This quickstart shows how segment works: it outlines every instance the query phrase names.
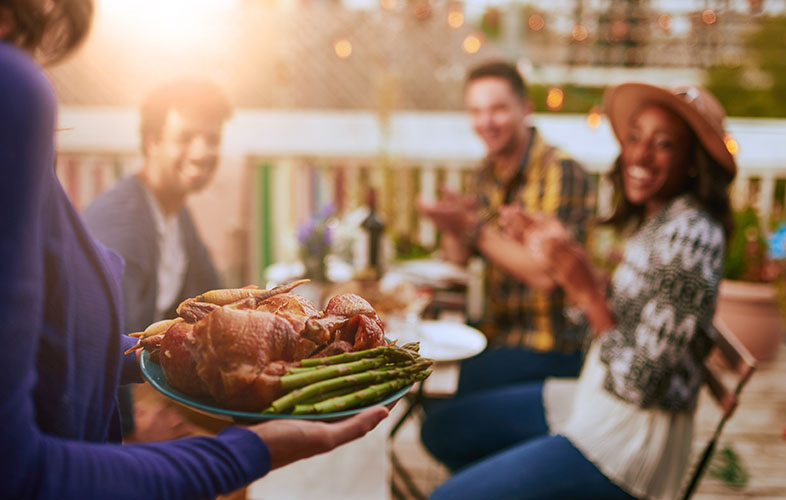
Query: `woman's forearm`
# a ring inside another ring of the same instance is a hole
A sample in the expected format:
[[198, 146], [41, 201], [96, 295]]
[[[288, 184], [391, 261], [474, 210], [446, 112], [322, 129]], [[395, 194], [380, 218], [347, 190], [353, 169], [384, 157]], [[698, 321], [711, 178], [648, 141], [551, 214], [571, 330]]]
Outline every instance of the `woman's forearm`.
[[556, 282], [561, 286], [573, 303], [583, 310], [596, 336], [602, 333], [615, 325], [614, 317], [608, 305], [603, 288], [595, 275], [589, 258], [583, 248], [574, 242], [570, 244], [557, 246], [553, 249], [555, 266], [553, 268], [553, 275]]

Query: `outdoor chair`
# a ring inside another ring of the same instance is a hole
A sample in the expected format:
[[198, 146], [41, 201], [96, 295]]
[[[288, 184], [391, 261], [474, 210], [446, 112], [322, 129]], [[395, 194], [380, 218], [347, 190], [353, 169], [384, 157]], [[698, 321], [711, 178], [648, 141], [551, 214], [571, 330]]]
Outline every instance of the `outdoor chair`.
[[[736, 409], [741, 391], [750, 378], [756, 367], [756, 360], [725, 324], [716, 318], [714, 322], [714, 326], [717, 332], [716, 343], [705, 365], [707, 373], [706, 378], [706, 383], [713, 399], [720, 408], [722, 415], [710, 440], [703, 449], [689, 480], [683, 496], [683, 500], [688, 500], [694, 493], [703, 474], [706, 469], [726, 422], [730, 419]], [[725, 366], [734, 374], [733, 383], [727, 384], [721, 374], [717, 362], [720, 358]]]

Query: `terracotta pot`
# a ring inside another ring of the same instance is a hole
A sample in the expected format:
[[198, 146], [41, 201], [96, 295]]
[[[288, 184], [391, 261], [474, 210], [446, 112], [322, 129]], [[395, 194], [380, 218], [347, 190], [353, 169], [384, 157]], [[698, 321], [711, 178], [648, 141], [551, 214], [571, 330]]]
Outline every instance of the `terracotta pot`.
[[759, 361], [767, 361], [773, 359], [786, 332], [786, 325], [778, 307], [775, 287], [772, 284], [730, 280], [722, 280], [720, 284], [718, 300], [715, 318], [721, 319]]

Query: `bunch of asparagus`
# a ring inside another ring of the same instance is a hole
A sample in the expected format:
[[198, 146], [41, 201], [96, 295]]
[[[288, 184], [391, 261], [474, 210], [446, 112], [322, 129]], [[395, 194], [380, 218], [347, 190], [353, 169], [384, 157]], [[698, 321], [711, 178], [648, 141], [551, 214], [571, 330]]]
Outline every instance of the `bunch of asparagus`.
[[321, 414], [335, 412], [365, 406], [380, 401], [394, 392], [429, 376], [433, 360], [419, 357], [419, 343], [410, 343], [400, 347], [386, 346], [321, 358], [303, 359], [298, 367], [292, 368], [281, 379], [281, 390], [286, 393], [275, 401], [262, 413]]

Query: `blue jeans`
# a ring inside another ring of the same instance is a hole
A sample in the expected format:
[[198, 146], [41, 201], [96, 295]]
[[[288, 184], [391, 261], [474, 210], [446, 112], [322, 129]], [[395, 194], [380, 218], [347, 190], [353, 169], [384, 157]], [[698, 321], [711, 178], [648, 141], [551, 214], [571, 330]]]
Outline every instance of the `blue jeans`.
[[541, 381], [550, 376], [559, 377], [578, 377], [583, 361], [582, 353], [578, 351], [572, 353], [552, 352], [539, 352], [517, 347], [511, 347], [501, 346], [488, 348], [477, 356], [464, 360], [461, 364], [459, 383], [456, 395], [459, 396], [483, 390], [493, 389], [507, 385], [520, 383]]
[[421, 430], [422, 442], [432, 454], [456, 473], [432, 494], [431, 500], [486, 499], [490, 500], [569, 499], [629, 500], [633, 498], [609, 480], [562, 435], [549, 435], [542, 402], [542, 382], [518, 385], [466, 396], [443, 403], [428, 415]]

